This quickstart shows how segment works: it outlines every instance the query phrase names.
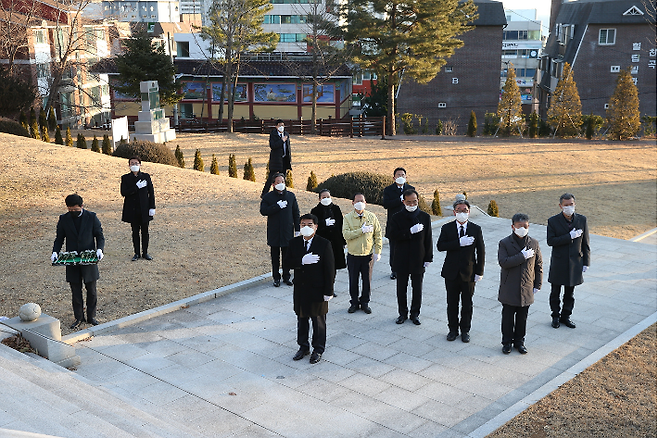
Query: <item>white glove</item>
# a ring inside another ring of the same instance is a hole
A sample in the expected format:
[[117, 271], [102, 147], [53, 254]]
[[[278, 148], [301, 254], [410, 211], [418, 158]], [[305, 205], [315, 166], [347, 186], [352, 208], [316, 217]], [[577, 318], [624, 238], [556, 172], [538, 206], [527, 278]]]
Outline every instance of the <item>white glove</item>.
[[374, 254], [374, 261], [377, 262], [381, 259], [381, 254]]
[[136, 186], [140, 189], [145, 187], [147, 184], [148, 183], [144, 180], [140, 180], [136, 182]]
[[366, 234], [367, 233], [373, 232], [374, 228], [372, 225], [363, 224], [361, 228], [362, 232], [362, 233]]
[[104, 256], [102, 249], [97, 249], [96, 254], [99, 261], [102, 260], [102, 259]]
[[575, 230], [571, 230], [570, 233], [571, 239], [575, 239], [581, 236], [583, 232], [583, 230], [581, 229], [573, 229]]
[[404, 201], [404, 196], [402, 193], [400, 196], [400, 200], [403, 201]]
[[587, 266], [583, 266], [583, 273], [587, 272], [587, 271], [589, 267]]
[[287, 204], [287, 201], [283, 200], [278, 200], [277, 203], [281, 209], [282, 209], [286, 208]]
[[325, 218], [326, 226], [333, 226], [335, 224], [336, 220], [331, 218]]
[[535, 253], [534, 249], [525, 247], [525, 249], [521, 251], [521, 252], [526, 260], [533, 257]]
[[484, 277], [476, 274], [474, 276], [474, 282], [476, 282], [476, 283], [482, 279]]
[[411, 227], [410, 230], [411, 234], [415, 234], [418, 233], [424, 229], [424, 225], [422, 223], [418, 223]]
[[470, 236], [464, 236], [460, 238], [459, 241], [461, 247], [468, 246], [472, 245], [475, 239], [474, 237]]
[[326, 302], [330, 301], [333, 297], [333, 295], [324, 295], [324, 301]]
[[537, 294], [535, 293], [539, 292], [539, 289], [535, 288], [533, 288], [533, 294]]
[[423, 265], [424, 268], [427, 268], [430, 264], [432, 262], [424, 262]]
[[58, 253], [57, 252], [53, 252], [50, 258], [52, 263], [56, 261], [58, 257]]
[[155, 215], [155, 209], [149, 209], [148, 215], [152, 217]]
[[302, 265], [305, 265], [318, 263], [320, 259], [319, 255], [314, 254], [312, 253], [308, 253], [303, 256], [301, 262], [302, 260]]

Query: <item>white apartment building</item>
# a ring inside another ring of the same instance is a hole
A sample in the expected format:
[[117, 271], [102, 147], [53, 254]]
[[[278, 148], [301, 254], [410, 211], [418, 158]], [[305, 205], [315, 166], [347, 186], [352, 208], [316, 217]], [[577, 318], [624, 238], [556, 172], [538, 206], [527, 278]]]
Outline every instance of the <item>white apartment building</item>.
[[180, 22], [179, 0], [106, 0], [101, 2], [100, 7], [100, 18], [120, 21], [125, 22], [144, 22], [148, 23], [167, 22]]
[[[311, 30], [307, 21], [307, 16], [315, 11], [319, 14], [326, 14], [326, 4], [325, 0], [270, 0], [272, 4], [273, 8], [265, 17], [263, 27], [264, 31], [269, 32], [276, 32], [279, 36], [279, 42], [275, 51], [287, 53], [307, 51], [306, 39]], [[331, 17], [327, 14], [327, 18]]]

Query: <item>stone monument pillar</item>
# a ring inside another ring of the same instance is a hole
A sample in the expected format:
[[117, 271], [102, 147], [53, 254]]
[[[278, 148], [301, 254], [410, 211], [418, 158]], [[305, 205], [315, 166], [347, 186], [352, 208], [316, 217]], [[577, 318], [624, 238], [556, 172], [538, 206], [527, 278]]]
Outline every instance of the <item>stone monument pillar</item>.
[[164, 109], [160, 107], [159, 96], [159, 87], [157, 81], [142, 81], [140, 84], [142, 110], [138, 114], [138, 121], [135, 122], [135, 132], [131, 135], [130, 140], [145, 140], [157, 143], [162, 143], [176, 139], [175, 130], [170, 127], [169, 118], [165, 117]]

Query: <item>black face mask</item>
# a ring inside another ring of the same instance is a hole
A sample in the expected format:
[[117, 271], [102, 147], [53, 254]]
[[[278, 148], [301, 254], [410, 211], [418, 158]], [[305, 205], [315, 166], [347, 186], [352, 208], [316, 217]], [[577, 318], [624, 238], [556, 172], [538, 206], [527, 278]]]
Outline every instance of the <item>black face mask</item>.
[[83, 211], [69, 211], [69, 215], [70, 214], [72, 218], [76, 218], [80, 216], [82, 212]]

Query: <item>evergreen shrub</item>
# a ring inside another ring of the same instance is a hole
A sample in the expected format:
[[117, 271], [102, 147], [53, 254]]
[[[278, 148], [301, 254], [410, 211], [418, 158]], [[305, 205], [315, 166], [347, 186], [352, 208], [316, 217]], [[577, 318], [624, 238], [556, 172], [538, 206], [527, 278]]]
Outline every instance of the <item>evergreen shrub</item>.
[[120, 142], [112, 155], [128, 159], [134, 156], [138, 156], [143, 161], [164, 164], [174, 166], [179, 166], [173, 152], [166, 145], [143, 140], [136, 140], [131, 142]]

